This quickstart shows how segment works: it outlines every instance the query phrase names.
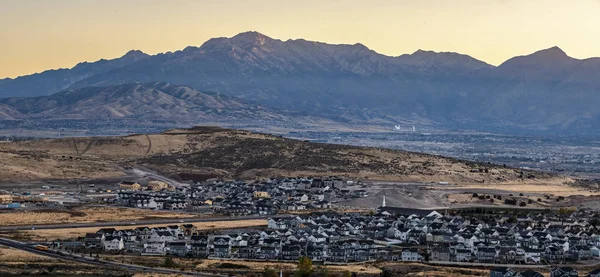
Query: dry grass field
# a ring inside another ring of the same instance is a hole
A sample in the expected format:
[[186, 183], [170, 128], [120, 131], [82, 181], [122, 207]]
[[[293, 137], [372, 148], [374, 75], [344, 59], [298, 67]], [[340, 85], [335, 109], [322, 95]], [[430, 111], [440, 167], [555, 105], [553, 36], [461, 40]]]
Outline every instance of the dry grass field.
[[54, 209], [30, 211], [17, 211], [0, 213], [0, 225], [4, 226], [11, 225], [30, 225], [46, 224], [69, 223], [109, 222], [114, 221], [151, 219], [166, 218], [187, 218], [196, 217], [196, 215], [183, 213], [143, 210], [129, 208], [111, 207], [83, 207], [70, 210], [58, 210]]
[[78, 263], [69, 262], [38, 255], [23, 251], [0, 246], [0, 276], [43, 276], [47, 275], [52, 276], [122, 276], [122, 272], [107, 268], [100, 268], [96, 266]]
[[[16, 238], [25, 238], [31, 240], [49, 240], [49, 241], [61, 239], [70, 239], [85, 235], [87, 233], [94, 233], [101, 227], [92, 227], [88, 228], [76, 228], [60, 229], [38, 230], [32, 230], [0, 234], [4, 236]], [[257, 219], [255, 220], [223, 221], [207, 222], [192, 223], [199, 230], [222, 229], [238, 228], [249, 227], [266, 226], [268, 222], [264, 219]], [[131, 229], [139, 226], [129, 225], [122, 226], [103, 226], [102, 228]], [[154, 225], [145, 225], [149, 227], [159, 227], [167, 225], [165, 224], [158, 224]]]
[[[264, 271], [265, 267], [277, 268], [286, 271], [292, 271], [297, 268], [297, 264], [292, 262], [288, 263], [276, 262], [261, 262], [239, 261], [231, 261], [209, 260], [204, 260], [202, 263], [196, 266], [197, 269], [213, 269], [218, 268], [218, 265], [226, 262], [247, 267], [247, 270], [258, 272]], [[342, 272], [347, 271], [361, 273], [377, 274], [381, 273], [381, 270], [371, 264], [363, 264], [361, 265], [332, 265], [322, 266], [332, 272]], [[235, 272], [235, 268], [228, 271]], [[227, 270], [219, 269], [225, 272]], [[317, 268], [316, 264], [313, 268]]]
[[390, 270], [393, 276], [422, 277], [486, 277], [490, 275], [489, 270], [479, 269], [446, 267], [434, 266], [416, 263], [384, 263], [378, 266]]
[[59, 260], [47, 257], [34, 254], [20, 250], [9, 248], [4, 246], [0, 246], [0, 263], [9, 263], [16, 264], [14, 263], [24, 264], [36, 262], [53, 262], [57, 263]]

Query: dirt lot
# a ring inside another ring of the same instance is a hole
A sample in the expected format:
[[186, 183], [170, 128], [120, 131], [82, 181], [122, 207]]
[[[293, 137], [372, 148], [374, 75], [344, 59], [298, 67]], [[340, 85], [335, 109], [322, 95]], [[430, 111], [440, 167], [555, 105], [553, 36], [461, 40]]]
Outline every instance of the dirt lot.
[[4, 226], [13, 225], [29, 225], [46, 224], [69, 223], [109, 222], [112, 221], [135, 220], [167, 218], [173, 218], [171, 219], [197, 217], [197, 215], [183, 213], [143, 210], [129, 208], [113, 207], [85, 207], [66, 210], [60, 209], [51, 209], [28, 211], [16, 211], [0, 213], [0, 225]]
[[[581, 206], [600, 209], [600, 205], [594, 204], [600, 195], [600, 192], [591, 191], [587, 189], [571, 185], [566, 179], [555, 179], [554, 181], [544, 180], [526, 180], [494, 185], [478, 184], [467, 184], [459, 185], [432, 183], [375, 181], [366, 182], [361, 186], [356, 185], [343, 188], [354, 190], [361, 189], [367, 191], [367, 197], [342, 199], [338, 204], [344, 206], [349, 206], [369, 208], [375, 208], [380, 206], [385, 195], [387, 206], [413, 208], [439, 208], [480, 205], [485, 206], [506, 206], [503, 199], [514, 198], [520, 202], [526, 202], [528, 207], [535, 207], [544, 208], [548, 207]], [[489, 198], [481, 200], [472, 196], [474, 192], [480, 195], [489, 195], [491, 199], [495, 195], [501, 196], [502, 200], [495, 199], [492, 203]], [[564, 197], [564, 200], [556, 201], [558, 197]]]
[[552, 194], [558, 196], [585, 195], [586, 196], [600, 194], [599, 192], [579, 187], [568, 185], [567, 181], [558, 179], [553, 181], [549, 180], [531, 180], [522, 182], [509, 182], [499, 185], [495, 185], [492, 187], [483, 184], [477, 185], [462, 185], [458, 188], [469, 189], [491, 189], [500, 190], [508, 192], [527, 193]]
[[[94, 233], [101, 227], [92, 227], [88, 228], [77, 228], [61, 229], [39, 230], [34, 230], [6, 233], [1, 235], [23, 240], [49, 240], [49, 241], [61, 239], [70, 239], [85, 235], [87, 233]], [[255, 220], [223, 221], [207, 222], [192, 223], [198, 230], [221, 229], [238, 228], [249, 227], [266, 226], [268, 222], [264, 219], [257, 219]], [[103, 226], [102, 228], [131, 229], [139, 226], [128, 225], [123, 226]], [[168, 224], [158, 224], [154, 225], [145, 225], [149, 227], [158, 227], [165, 226]]]

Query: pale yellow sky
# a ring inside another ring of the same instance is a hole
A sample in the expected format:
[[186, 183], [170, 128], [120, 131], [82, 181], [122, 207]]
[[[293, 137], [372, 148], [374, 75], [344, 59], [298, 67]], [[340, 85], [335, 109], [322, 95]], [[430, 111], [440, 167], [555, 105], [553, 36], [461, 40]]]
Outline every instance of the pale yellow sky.
[[521, 55], [557, 45], [571, 56], [581, 58], [600, 56], [600, 0], [345, 0], [120, 0], [0, 0], [0, 78], [30, 74], [48, 69], [73, 67], [77, 62], [119, 57], [132, 48], [152, 54], [182, 49], [189, 45], [198, 46], [212, 37], [232, 36], [240, 32], [255, 30], [277, 39], [301, 38], [332, 43], [362, 43], [380, 53], [395, 56], [421, 49], [427, 50], [460, 52], [496, 65], [515, 55]]

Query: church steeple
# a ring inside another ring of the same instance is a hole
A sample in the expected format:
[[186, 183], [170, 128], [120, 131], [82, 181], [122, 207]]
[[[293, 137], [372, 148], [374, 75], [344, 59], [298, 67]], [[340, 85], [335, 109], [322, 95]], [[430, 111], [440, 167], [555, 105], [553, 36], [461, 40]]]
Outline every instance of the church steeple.
[[386, 201], [385, 196], [384, 194], [381, 207], [386, 207]]

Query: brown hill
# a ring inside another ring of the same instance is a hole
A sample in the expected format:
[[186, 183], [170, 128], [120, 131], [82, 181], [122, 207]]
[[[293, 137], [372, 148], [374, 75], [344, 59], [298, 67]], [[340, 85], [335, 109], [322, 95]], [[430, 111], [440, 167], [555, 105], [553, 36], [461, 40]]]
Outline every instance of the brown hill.
[[[312, 143], [269, 135], [214, 127], [198, 127], [191, 129], [175, 129], [160, 134], [119, 137], [88, 137], [12, 142], [0, 144], [0, 178], [5, 181], [13, 181], [43, 179], [100, 178], [124, 175], [119, 166], [143, 166], [155, 169], [167, 175], [184, 179], [199, 179], [211, 177], [234, 178], [244, 178], [309, 175], [316, 176], [333, 175], [382, 180], [448, 182], [463, 184], [492, 184], [513, 183], [522, 179], [520, 170], [485, 164], [480, 164], [431, 155], [386, 149], [317, 143]], [[547, 174], [534, 172], [535, 178], [523, 180], [531, 183], [563, 182], [568, 180]]]
[[102, 87], [89, 87], [78, 89], [65, 90], [52, 95], [28, 98], [12, 98], [0, 99], [0, 119], [9, 119], [33, 118], [42, 119], [110, 119], [133, 118], [141, 120], [188, 120], [194, 122], [213, 120], [221, 120], [284, 119], [284, 117], [271, 109], [249, 103], [243, 100], [212, 92], [200, 92], [189, 87], [170, 84], [165, 82], [142, 83], [135, 83]]

